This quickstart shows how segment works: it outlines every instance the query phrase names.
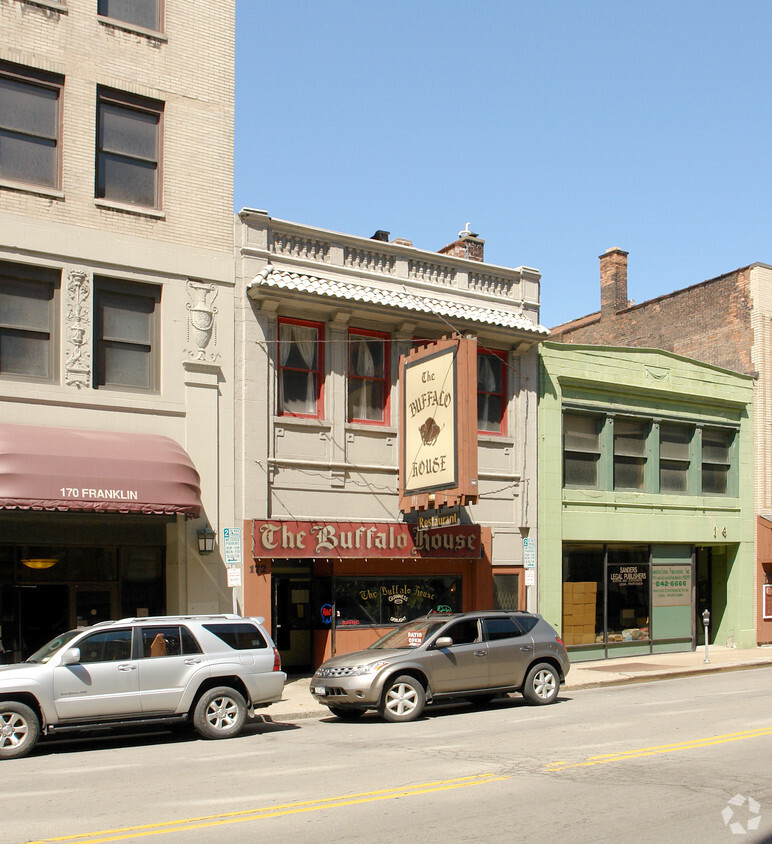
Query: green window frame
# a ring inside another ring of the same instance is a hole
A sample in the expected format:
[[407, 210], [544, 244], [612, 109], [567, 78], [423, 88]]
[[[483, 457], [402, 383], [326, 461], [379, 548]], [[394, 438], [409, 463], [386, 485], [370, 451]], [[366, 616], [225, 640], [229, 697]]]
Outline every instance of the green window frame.
[[739, 427], [612, 413], [603, 414], [571, 408], [563, 411], [563, 487], [567, 489], [595, 489], [668, 495], [694, 495], [737, 496], [737, 476]]
[[603, 420], [600, 416], [588, 414], [565, 412], [563, 416], [563, 466], [564, 486], [571, 488], [598, 488], [600, 479], [599, 468], [601, 453], [600, 437]]

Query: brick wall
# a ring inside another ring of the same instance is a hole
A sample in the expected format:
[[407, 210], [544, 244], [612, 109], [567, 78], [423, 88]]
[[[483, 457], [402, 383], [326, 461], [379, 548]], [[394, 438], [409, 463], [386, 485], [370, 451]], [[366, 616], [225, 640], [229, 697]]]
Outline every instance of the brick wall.
[[[43, 4], [0, 1], [0, 58], [28, 67], [51, 71], [64, 76], [62, 147], [63, 199], [7, 186], [0, 190], [0, 210], [53, 223], [71, 224], [108, 233], [216, 250], [231, 250], [233, 219], [234, 48], [235, 0], [166, 0], [161, 39], [99, 21], [96, 0], [68, 0], [63, 12]], [[96, 91], [99, 84], [164, 102], [161, 171], [163, 217], [99, 207], [94, 201]]]
[[750, 268], [746, 267], [716, 278], [616, 312], [600, 313], [591, 318], [555, 328], [550, 336], [551, 340], [568, 343], [612, 345], [662, 349], [732, 370], [748, 374], [755, 370], [750, 357], [753, 339], [751, 325]]

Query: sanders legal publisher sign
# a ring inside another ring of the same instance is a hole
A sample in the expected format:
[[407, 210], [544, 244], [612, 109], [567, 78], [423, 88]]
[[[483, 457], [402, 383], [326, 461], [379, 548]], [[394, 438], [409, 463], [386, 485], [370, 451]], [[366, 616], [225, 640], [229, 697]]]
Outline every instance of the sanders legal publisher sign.
[[412, 557], [477, 559], [481, 556], [480, 527], [475, 525], [455, 526], [430, 532], [416, 531], [414, 526], [402, 523], [326, 522], [267, 520], [253, 522], [253, 554], [255, 558], [407, 558]]

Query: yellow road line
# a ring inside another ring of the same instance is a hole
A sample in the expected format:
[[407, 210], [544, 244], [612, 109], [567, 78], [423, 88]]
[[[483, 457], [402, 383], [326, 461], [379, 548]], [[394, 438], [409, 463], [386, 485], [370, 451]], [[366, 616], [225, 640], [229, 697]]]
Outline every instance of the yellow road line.
[[772, 726], [730, 734], [726, 734], [701, 738], [665, 745], [641, 748], [617, 753], [589, 757], [586, 761], [580, 762], [561, 761], [548, 764], [546, 769], [549, 773], [572, 768], [585, 767], [668, 753], [701, 748], [731, 742], [756, 738], [772, 734]]
[[38, 840], [27, 844], [56, 844], [63, 841], [72, 844], [94, 844], [170, 833], [303, 813], [404, 797], [408, 797], [500, 781], [509, 777], [490, 774], [480, 775], [348, 795], [291, 803], [268, 807], [137, 826], [119, 828]]

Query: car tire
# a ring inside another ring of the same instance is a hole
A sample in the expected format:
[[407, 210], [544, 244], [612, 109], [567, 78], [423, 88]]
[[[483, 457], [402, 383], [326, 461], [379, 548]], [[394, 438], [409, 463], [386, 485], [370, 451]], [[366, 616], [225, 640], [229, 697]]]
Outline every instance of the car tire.
[[384, 689], [379, 712], [384, 720], [392, 722], [407, 722], [415, 720], [422, 714], [425, 703], [425, 691], [423, 685], [416, 678], [406, 675], [402, 675], [389, 681]]
[[239, 692], [230, 687], [217, 687], [204, 692], [196, 704], [193, 716], [193, 724], [197, 732], [203, 737], [209, 739], [222, 739], [236, 736], [242, 729], [246, 720], [247, 708], [244, 698]]
[[533, 666], [528, 673], [522, 689], [522, 694], [527, 703], [534, 705], [544, 705], [553, 703], [557, 698], [560, 687], [560, 678], [558, 672], [552, 665], [545, 663], [540, 663]]
[[30, 753], [36, 744], [40, 734], [40, 725], [37, 715], [28, 705], [12, 701], [2, 701], [0, 705], [0, 758], [20, 758]]
[[330, 713], [339, 719], [345, 721], [355, 721], [360, 719], [365, 714], [365, 710], [360, 709], [332, 706], [328, 706]]

